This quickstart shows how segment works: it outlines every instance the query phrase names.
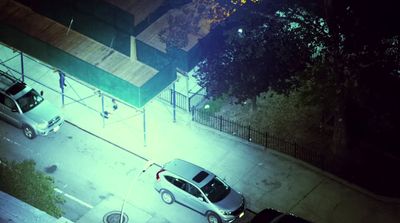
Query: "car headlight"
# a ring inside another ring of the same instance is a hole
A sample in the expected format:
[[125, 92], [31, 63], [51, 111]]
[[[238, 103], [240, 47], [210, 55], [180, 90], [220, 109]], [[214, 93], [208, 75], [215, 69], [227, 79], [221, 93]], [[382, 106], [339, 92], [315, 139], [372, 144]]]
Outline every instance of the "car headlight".
[[37, 124], [37, 127], [40, 129], [46, 129], [48, 127], [48, 123], [47, 122], [44, 122]]
[[233, 213], [231, 211], [221, 210], [220, 209], [220, 213], [224, 215], [230, 215]]

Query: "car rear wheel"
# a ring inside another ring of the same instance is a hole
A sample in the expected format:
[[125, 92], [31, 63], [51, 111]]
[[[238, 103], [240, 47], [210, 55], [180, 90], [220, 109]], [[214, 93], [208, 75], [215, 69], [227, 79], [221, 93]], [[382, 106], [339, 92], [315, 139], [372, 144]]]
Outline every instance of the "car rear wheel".
[[28, 138], [30, 139], [34, 139], [36, 136], [36, 134], [32, 127], [31, 127], [27, 125], [23, 125], [22, 127], [24, 135]]
[[171, 192], [170, 192], [166, 190], [162, 190], [160, 194], [161, 195], [161, 199], [167, 204], [172, 204], [174, 201], [174, 197]]
[[207, 213], [207, 219], [209, 223], [221, 223], [221, 221], [220, 217], [216, 214], [212, 212], [208, 212], [210, 213]]

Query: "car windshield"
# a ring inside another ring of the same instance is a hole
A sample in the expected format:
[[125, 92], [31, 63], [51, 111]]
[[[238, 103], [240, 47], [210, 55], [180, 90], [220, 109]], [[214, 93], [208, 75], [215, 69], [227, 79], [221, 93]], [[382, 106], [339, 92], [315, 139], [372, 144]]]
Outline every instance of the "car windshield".
[[17, 100], [18, 103], [23, 113], [30, 111], [32, 109], [38, 105], [44, 100], [36, 91], [32, 89], [24, 95], [18, 99]]
[[210, 202], [215, 203], [220, 201], [226, 197], [230, 192], [230, 187], [217, 177], [214, 177], [211, 181], [201, 188], [204, 193], [210, 201]]

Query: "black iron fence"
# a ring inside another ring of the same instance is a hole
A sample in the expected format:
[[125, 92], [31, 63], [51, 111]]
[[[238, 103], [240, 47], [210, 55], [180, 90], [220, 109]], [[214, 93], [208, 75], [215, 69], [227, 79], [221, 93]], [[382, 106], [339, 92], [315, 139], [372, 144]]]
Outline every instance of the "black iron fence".
[[191, 96], [189, 98], [189, 111], [193, 108], [195, 108], [201, 104], [201, 103], [205, 101], [206, 97], [206, 89], [204, 88], [202, 88], [200, 89], [194, 93], [191, 93]]
[[[175, 92], [175, 97], [176, 107], [177, 107], [186, 111], [188, 111], [188, 101], [187, 96], [184, 95], [176, 91]], [[158, 96], [158, 98], [172, 105], [173, 105], [174, 93], [172, 87], [161, 92]]]
[[305, 148], [297, 143], [286, 140], [272, 135], [267, 132], [256, 129], [249, 125], [245, 125], [225, 118], [222, 116], [218, 116], [202, 110], [195, 109], [191, 109], [192, 116], [192, 120], [199, 123], [218, 130], [229, 134], [266, 147], [289, 155], [321, 168], [324, 168], [324, 158], [323, 154], [317, 151]]
[[[175, 91], [175, 95], [176, 107], [177, 107], [186, 111], [190, 111], [193, 107], [196, 107], [205, 100], [205, 91], [203, 87], [202, 89], [201, 89], [194, 93], [189, 97], [177, 91]], [[174, 93], [173, 89], [172, 88], [168, 88], [160, 93], [158, 96], [158, 98], [172, 105], [173, 105]]]

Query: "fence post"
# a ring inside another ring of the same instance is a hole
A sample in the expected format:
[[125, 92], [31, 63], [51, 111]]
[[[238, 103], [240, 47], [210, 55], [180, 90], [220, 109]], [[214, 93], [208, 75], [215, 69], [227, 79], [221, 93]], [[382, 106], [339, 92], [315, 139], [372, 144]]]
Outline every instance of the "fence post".
[[220, 115], [219, 118], [219, 130], [222, 131], [222, 115]]
[[252, 142], [250, 141], [252, 141], [251, 136], [251, 127], [249, 124], [248, 129], [248, 139], [247, 137], [248, 141]]
[[266, 130], [265, 135], [265, 147], [268, 148], [268, 133]]
[[196, 120], [195, 119], [194, 116], [195, 114], [195, 113], [194, 109], [195, 111], [194, 107], [194, 105], [191, 110], [192, 117], [192, 121]]
[[176, 120], [176, 96], [175, 85], [175, 81], [173, 84], [173, 87], [171, 91], [172, 95], [170, 96], [172, 96], [173, 112], [173, 121], [175, 124]]

